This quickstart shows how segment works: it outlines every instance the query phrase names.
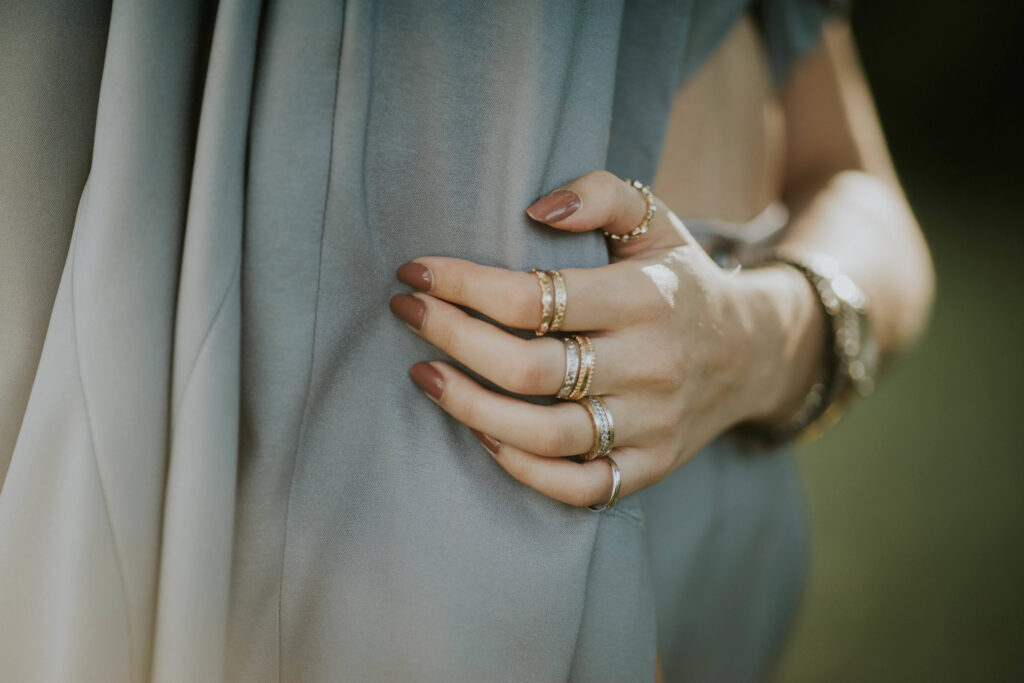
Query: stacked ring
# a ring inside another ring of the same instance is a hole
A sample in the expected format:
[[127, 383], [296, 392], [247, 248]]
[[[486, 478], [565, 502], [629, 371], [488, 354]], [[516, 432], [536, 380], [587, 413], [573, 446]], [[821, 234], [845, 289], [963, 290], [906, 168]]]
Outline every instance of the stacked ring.
[[552, 280], [548, 272], [538, 269], [534, 269], [531, 271], [538, 279], [541, 290], [541, 303], [542, 309], [540, 325], [535, 329], [535, 333], [538, 337], [551, 331], [554, 311], [554, 290]]
[[609, 456], [605, 455], [603, 458], [607, 460], [611, 468], [612, 474], [612, 491], [608, 501], [600, 505], [592, 505], [588, 506], [590, 510], [597, 511], [605, 511], [611, 509], [618, 500], [621, 489], [621, 473], [615, 461]]
[[546, 271], [534, 268], [530, 271], [538, 278], [541, 290], [541, 303], [542, 309], [540, 323], [534, 333], [538, 336], [559, 330], [563, 324], [567, 306], [567, 292], [563, 275], [557, 270]]
[[594, 433], [594, 444], [590, 451], [582, 457], [586, 461], [609, 455], [614, 445], [615, 437], [614, 422], [611, 414], [603, 400], [596, 396], [588, 396], [578, 401], [587, 411], [593, 425]]
[[574, 389], [578, 379], [581, 361], [580, 349], [580, 345], [575, 337], [570, 337], [562, 340], [565, 348], [566, 364], [566, 368], [564, 378], [561, 387], [556, 396], [560, 399], [568, 399]]
[[[596, 355], [590, 338], [584, 335], [574, 335], [570, 338], [576, 342], [575, 346], [566, 346], [566, 375], [563, 380], [563, 386], [557, 397], [577, 401], [590, 394], [596, 361]], [[568, 358], [571, 353], [577, 356], [572, 359]]]
[[649, 186], [637, 180], [625, 179], [624, 181], [641, 192], [646, 204], [646, 212], [639, 224], [628, 233], [622, 234], [615, 234], [604, 231], [605, 236], [613, 240], [618, 241], [627, 242], [636, 239], [646, 233], [653, 219], [657, 209], [651, 189]]

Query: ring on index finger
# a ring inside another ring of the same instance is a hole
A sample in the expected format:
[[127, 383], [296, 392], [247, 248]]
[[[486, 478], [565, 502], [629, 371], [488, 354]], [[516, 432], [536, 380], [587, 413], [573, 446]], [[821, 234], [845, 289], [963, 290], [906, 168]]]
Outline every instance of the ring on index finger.
[[540, 336], [560, 329], [564, 321], [567, 305], [567, 293], [564, 278], [560, 272], [556, 270], [545, 271], [536, 268], [531, 271], [538, 279], [541, 291], [541, 320], [535, 331], [536, 336]]

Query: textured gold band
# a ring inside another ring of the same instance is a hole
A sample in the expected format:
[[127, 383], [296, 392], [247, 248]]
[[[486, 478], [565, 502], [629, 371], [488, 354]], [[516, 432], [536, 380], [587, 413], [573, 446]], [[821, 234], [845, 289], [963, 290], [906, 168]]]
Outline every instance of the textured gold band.
[[560, 329], [564, 321], [567, 305], [567, 292], [564, 279], [561, 273], [557, 270], [547, 271], [552, 281], [554, 292], [554, 311], [553, 318], [551, 322], [549, 332], [555, 332]]
[[550, 331], [553, 318], [554, 302], [554, 293], [552, 280], [547, 271], [536, 269], [530, 271], [536, 276], [539, 282], [541, 290], [541, 303], [542, 309], [540, 322], [538, 326], [535, 330], [535, 334], [539, 336], [543, 335]]
[[646, 203], [646, 212], [639, 224], [628, 233], [622, 234], [615, 234], [605, 231], [604, 234], [612, 240], [626, 242], [636, 239], [647, 232], [650, 224], [652, 222], [657, 209], [651, 189], [649, 186], [637, 180], [627, 179], [623, 181], [640, 191]]

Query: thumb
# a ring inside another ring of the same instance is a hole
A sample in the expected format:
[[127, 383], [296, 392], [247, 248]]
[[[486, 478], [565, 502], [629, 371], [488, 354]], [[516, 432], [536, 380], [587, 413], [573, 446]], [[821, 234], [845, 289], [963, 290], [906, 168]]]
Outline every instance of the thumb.
[[[648, 198], [643, 192], [608, 171], [598, 170], [590, 172], [542, 197], [525, 211], [531, 218], [555, 228], [572, 232], [582, 232], [599, 229], [615, 235], [627, 235], [639, 225], [649, 210]], [[681, 223], [664, 204], [651, 195], [655, 210], [645, 233], [629, 240], [609, 240], [613, 251], [624, 256], [662, 248], [679, 246], [694, 242]]]

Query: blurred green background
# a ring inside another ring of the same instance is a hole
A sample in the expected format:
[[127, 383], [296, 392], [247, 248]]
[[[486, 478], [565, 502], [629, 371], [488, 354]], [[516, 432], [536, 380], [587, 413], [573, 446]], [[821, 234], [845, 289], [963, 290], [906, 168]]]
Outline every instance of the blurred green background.
[[1024, 134], [1024, 108], [1017, 93], [1024, 81], [1016, 67], [1024, 40], [1021, 4], [1005, 2], [945, 2], [862, 0], [853, 4], [853, 28], [901, 179], [934, 253], [939, 289], [930, 329], [916, 350], [895, 362], [875, 396], [854, 406], [840, 426], [800, 453], [811, 520], [811, 573], [803, 608], [778, 675], [778, 681], [1024, 681], [1024, 291]]

